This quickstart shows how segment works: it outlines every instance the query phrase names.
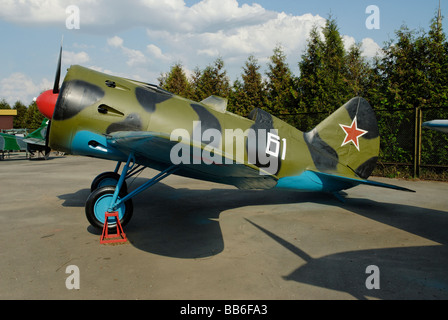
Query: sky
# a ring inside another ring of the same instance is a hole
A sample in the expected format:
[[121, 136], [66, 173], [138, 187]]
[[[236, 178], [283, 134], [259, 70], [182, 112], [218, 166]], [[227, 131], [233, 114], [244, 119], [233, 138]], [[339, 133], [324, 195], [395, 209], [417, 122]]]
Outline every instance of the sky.
[[[62, 78], [70, 65], [76, 64], [114, 75], [157, 84], [161, 74], [169, 72], [174, 64], [181, 63], [189, 75], [197, 67], [203, 69], [219, 58], [223, 59], [227, 73], [232, 82], [241, 77], [244, 64], [250, 55], [255, 55], [264, 75], [267, 65], [275, 47], [280, 45], [294, 74], [299, 75], [298, 64], [306, 47], [309, 32], [313, 26], [323, 27], [330, 14], [336, 20], [346, 48], [355, 43], [361, 43], [365, 58], [371, 58], [389, 41], [395, 39], [395, 31], [404, 25], [413, 30], [428, 30], [432, 18], [437, 14], [439, 0], [265, 0], [108, 0], [0, 0], [0, 99], [5, 99], [12, 106], [18, 99], [27, 106], [42, 91], [53, 87], [60, 45], [63, 37]], [[441, 0], [442, 13], [448, 17], [448, 0]]]

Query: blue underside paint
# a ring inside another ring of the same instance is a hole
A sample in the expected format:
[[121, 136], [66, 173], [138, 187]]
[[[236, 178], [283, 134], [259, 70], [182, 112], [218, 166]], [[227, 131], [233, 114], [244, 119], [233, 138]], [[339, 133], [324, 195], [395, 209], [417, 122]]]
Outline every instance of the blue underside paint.
[[367, 185], [392, 189], [406, 191], [414, 192], [414, 191], [402, 187], [369, 180], [356, 179], [332, 174], [310, 171], [305, 171], [301, 175], [286, 177], [279, 179], [275, 188], [284, 189], [302, 190], [311, 191], [336, 192], [354, 187], [360, 185]]
[[[99, 198], [96, 202], [94, 206], [94, 213], [97, 220], [104, 224], [105, 222], [105, 213], [109, 211], [108, 210], [110, 206], [112, 200], [113, 194], [108, 194]], [[124, 214], [126, 208], [124, 203], [117, 208], [118, 215], [120, 220], [123, 219]], [[114, 226], [116, 223], [116, 218], [109, 218], [107, 223], [111, 226]]]
[[93, 133], [89, 131], [78, 131], [74, 137], [72, 141], [71, 148], [71, 153], [75, 155], [79, 155], [96, 157], [103, 158], [110, 160], [121, 161], [126, 161], [127, 157], [126, 155], [114, 148], [109, 145], [105, 136]]
[[316, 191], [333, 192], [345, 189], [352, 187], [356, 185], [354, 182], [350, 183], [345, 180], [340, 179], [336, 176], [327, 175], [329, 176], [324, 175], [311, 171], [306, 171], [299, 175], [281, 178], [280, 178], [275, 188], [282, 189], [288, 189], [308, 191]]

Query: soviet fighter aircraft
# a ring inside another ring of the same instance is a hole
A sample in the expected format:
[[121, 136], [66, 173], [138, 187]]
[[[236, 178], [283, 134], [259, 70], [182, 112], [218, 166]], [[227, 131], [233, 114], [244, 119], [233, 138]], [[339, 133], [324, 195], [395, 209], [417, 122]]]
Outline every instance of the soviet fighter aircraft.
[[[131, 218], [133, 210], [132, 198], [172, 174], [231, 185], [244, 189], [283, 189], [321, 191], [335, 193], [359, 185], [366, 185], [411, 191], [400, 187], [368, 180], [376, 164], [380, 141], [378, 128], [374, 112], [367, 101], [359, 97], [353, 98], [312, 130], [304, 133], [263, 110], [255, 108], [247, 118], [226, 111], [227, 99], [212, 96], [198, 103], [163, 90], [155, 85], [105, 74], [76, 65], [69, 68], [60, 89], [59, 84], [61, 68], [61, 48], [53, 90], [42, 93], [36, 100], [39, 109], [50, 121], [46, 143], [53, 149], [71, 154], [107, 159], [118, 162], [114, 172], [102, 172], [91, 183], [91, 193], [86, 202], [85, 209], [87, 218], [93, 227], [103, 229], [106, 212], [118, 212], [121, 225], [125, 225]], [[161, 172], [135, 190], [128, 192], [125, 180], [147, 167]], [[122, 174], [118, 173], [123, 162]], [[116, 221], [108, 221], [111, 227]]]

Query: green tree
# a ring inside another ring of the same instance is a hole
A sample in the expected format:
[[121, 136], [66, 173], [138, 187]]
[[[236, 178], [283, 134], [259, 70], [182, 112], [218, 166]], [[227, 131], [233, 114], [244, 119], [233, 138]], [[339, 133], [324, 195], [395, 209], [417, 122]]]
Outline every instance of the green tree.
[[371, 68], [362, 55], [361, 44], [353, 44], [350, 48], [345, 58], [345, 81], [348, 86], [347, 94], [351, 96], [359, 96], [366, 97], [369, 83]]
[[260, 67], [256, 58], [252, 54], [245, 63], [245, 66], [243, 67], [242, 82], [238, 81], [235, 82], [233, 88], [233, 92], [231, 96], [231, 107], [229, 110], [241, 115], [246, 116], [255, 108], [266, 109], [266, 99], [265, 88], [260, 70]]
[[22, 102], [18, 101], [14, 104], [13, 109], [16, 110], [17, 110], [17, 114], [14, 118], [13, 120], [13, 124], [14, 128], [18, 129], [22, 128], [26, 128], [26, 124], [25, 119], [27, 112], [28, 111], [27, 108]]
[[[286, 56], [283, 52], [281, 46], [276, 46], [274, 50], [273, 54], [270, 58], [267, 75], [268, 79], [266, 88], [268, 105], [267, 106], [268, 111], [279, 116], [282, 114], [295, 114], [298, 110], [298, 102], [297, 81], [286, 62]], [[287, 118], [287, 120], [292, 119], [289, 121], [293, 126], [294, 124], [293, 118]]]
[[0, 101], [0, 109], [11, 109], [10, 105], [9, 104], [6, 100], [7, 99], [2, 98]]
[[188, 98], [192, 96], [192, 89], [189, 81], [184, 71], [181, 63], [177, 63], [172, 66], [170, 72], [163, 74], [158, 78], [159, 82], [159, 86], [164, 89], [175, 94]]
[[229, 96], [231, 89], [230, 85], [230, 81], [224, 68], [224, 62], [222, 58], [217, 58], [213, 65], [208, 65], [202, 72], [197, 68], [196, 68], [192, 78], [192, 83], [193, 91], [192, 96], [195, 100], [200, 101], [212, 95], [214, 95], [226, 98]]
[[[299, 111], [303, 113], [315, 112], [317, 113], [321, 111], [321, 107], [323, 103], [323, 93], [322, 58], [323, 60], [322, 53], [323, 46], [317, 26], [314, 26], [311, 31], [308, 39], [306, 52], [302, 55], [299, 63], [300, 75], [298, 82], [299, 96]], [[296, 118], [297, 122], [297, 126], [300, 130], [305, 131], [312, 129], [313, 126], [318, 123], [318, 118], [316, 122], [309, 116], [299, 116]]]
[[322, 32], [324, 36], [324, 40], [322, 50], [322, 73], [321, 71], [323, 90], [322, 89], [323, 97], [323, 111], [332, 112], [338, 108], [347, 101], [350, 95], [345, 82], [346, 71], [345, 58], [346, 53], [345, 52], [343, 41], [341, 36], [335, 19], [330, 16], [327, 20]]
[[[369, 82], [370, 67], [363, 57], [359, 44], [352, 46], [347, 54], [335, 19], [330, 16], [327, 20], [325, 26], [322, 30], [322, 39], [317, 26], [313, 27], [310, 33], [306, 51], [303, 55], [299, 64], [300, 76], [298, 81], [299, 103], [299, 111], [307, 113], [304, 117], [297, 117], [296, 126], [302, 130], [310, 130], [352, 97], [358, 95], [366, 95]], [[315, 113], [311, 118], [309, 113]]]
[[39, 111], [35, 102], [32, 102], [28, 107], [27, 112], [25, 118], [25, 123], [26, 127], [30, 132], [36, 130], [41, 124], [44, 118], [44, 117]]
[[[404, 162], [410, 163], [413, 159], [414, 141], [414, 110], [421, 108], [425, 109], [424, 113], [426, 120], [448, 117], [446, 109], [437, 108], [447, 106], [448, 98], [448, 48], [445, 35], [439, 20], [435, 17], [431, 23], [429, 32], [409, 30], [405, 25], [395, 32], [397, 39], [389, 42], [383, 49], [384, 54], [382, 58], [376, 62], [372, 71], [368, 93], [370, 101], [377, 109], [388, 110], [378, 114], [381, 137], [381, 159], [385, 161]], [[442, 136], [437, 133], [425, 129], [422, 139], [422, 161], [436, 163], [448, 158], [446, 148], [440, 148], [440, 144], [445, 146], [448, 141], [446, 136]], [[437, 134], [443, 141], [439, 144], [434, 144], [434, 138]]]

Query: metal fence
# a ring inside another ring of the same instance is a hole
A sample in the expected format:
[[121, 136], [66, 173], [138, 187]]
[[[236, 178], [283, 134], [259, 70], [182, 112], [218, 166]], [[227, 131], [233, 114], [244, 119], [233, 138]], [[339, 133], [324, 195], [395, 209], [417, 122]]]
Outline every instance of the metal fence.
[[[448, 134], [432, 130], [422, 127], [423, 122], [438, 119], [448, 119], [448, 106], [438, 108], [425, 108], [399, 109], [392, 112], [384, 110], [375, 110], [380, 133], [380, 152], [377, 167], [373, 175], [393, 177], [408, 177], [438, 180], [448, 180]], [[327, 113], [299, 113], [295, 114], [281, 114], [276, 116], [303, 131], [307, 131], [313, 128], [330, 114]]]

